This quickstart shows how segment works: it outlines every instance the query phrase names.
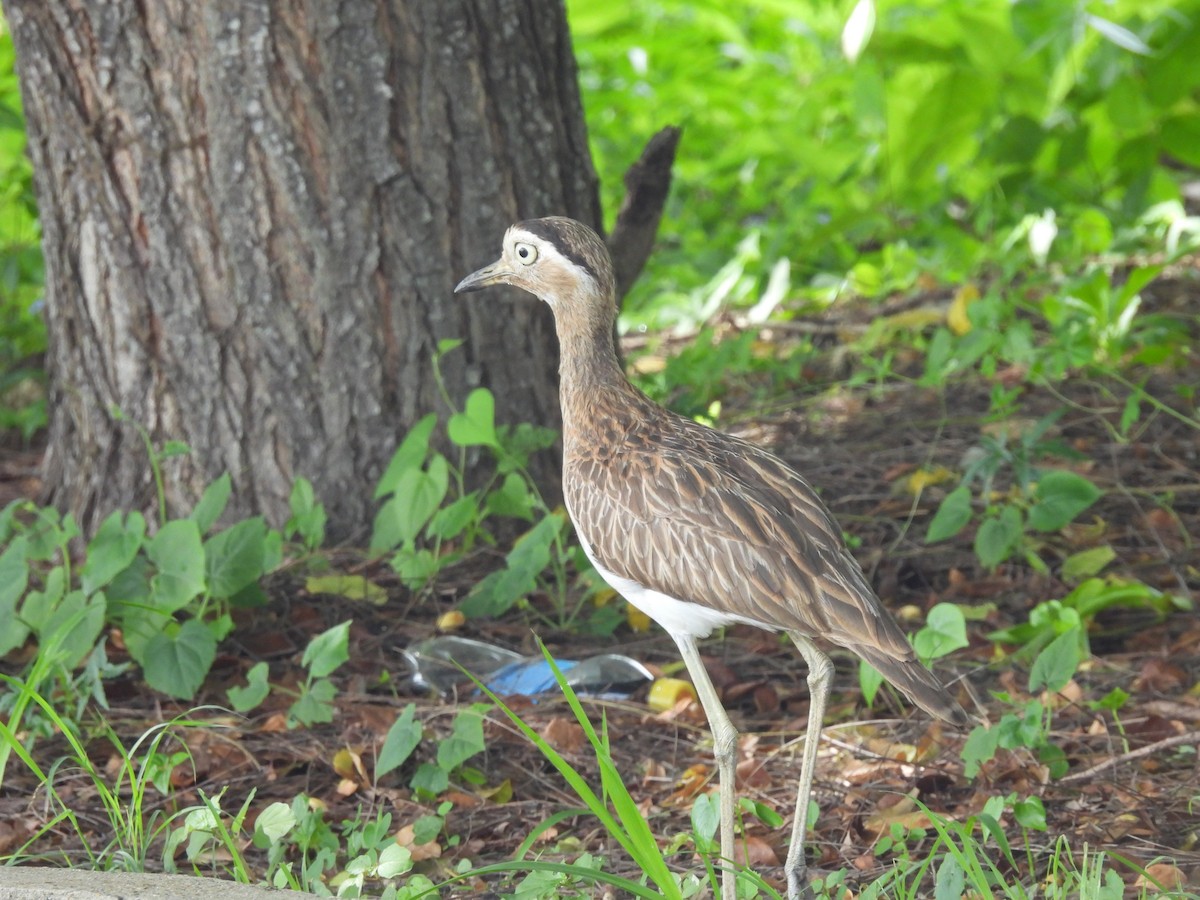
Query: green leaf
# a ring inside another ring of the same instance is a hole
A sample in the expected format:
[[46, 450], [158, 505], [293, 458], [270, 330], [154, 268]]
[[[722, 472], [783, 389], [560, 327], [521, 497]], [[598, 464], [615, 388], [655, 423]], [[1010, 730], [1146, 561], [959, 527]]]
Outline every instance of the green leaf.
[[195, 521], [202, 535], [208, 532], [224, 512], [231, 494], [231, 479], [229, 473], [225, 472], [206, 487], [199, 502], [195, 506], [189, 518]]
[[[144, 652], [143, 673], [150, 686], [154, 689], [180, 699], [189, 700], [193, 698], [201, 686], [215, 659], [216, 641], [212, 633], [201, 621], [190, 619], [169, 635], [166, 631], [156, 633], [147, 641]], [[187, 520], [194, 528], [196, 523]], [[196, 531], [197, 542], [200, 534]]]
[[1128, 396], [1124, 405], [1119, 425], [1119, 431], [1122, 436], [1127, 435], [1132, 426], [1140, 419], [1141, 411], [1141, 403], [1145, 396], [1142, 388], [1138, 387]]
[[377, 780], [405, 763], [423, 738], [423, 730], [421, 724], [415, 721], [415, 704], [409, 703], [388, 731], [376, 762], [375, 775]]
[[29, 591], [21, 609], [21, 619], [36, 633], [40, 635], [47, 631], [50, 620], [66, 593], [67, 586], [65, 569], [60, 565], [48, 571], [44, 577], [42, 590]]
[[971, 495], [967, 486], [961, 485], [946, 496], [929, 524], [925, 538], [925, 543], [935, 543], [952, 537], [958, 534], [971, 519]]
[[390, 564], [405, 586], [411, 590], [416, 590], [421, 588], [440, 571], [441, 563], [429, 549], [416, 549], [410, 544], [406, 544], [397, 551], [390, 560]]
[[441, 505], [449, 489], [449, 468], [445, 457], [436, 453], [431, 460], [427, 471], [418, 468], [408, 470], [400, 476], [393, 494], [380, 510], [375, 519], [370, 547], [372, 551], [388, 550], [414, 540]]
[[[410, 871], [413, 865], [411, 850], [392, 841], [388, 843], [380, 853], [375, 869], [375, 876], [381, 879], [391, 879]], [[412, 896], [420, 896], [428, 893], [421, 885], [410, 882], [407, 886], [409, 890], [417, 889]], [[430, 818], [438, 818], [426, 816], [418, 819], [416, 825]], [[414, 835], [416, 830], [414, 826]]]
[[233, 686], [229, 687], [226, 692], [230, 703], [236, 711], [244, 713], [253, 709], [262, 703], [268, 695], [270, 688], [268, 680], [268, 664], [263, 661], [259, 661], [247, 673], [247, 687]]
[[449, 773], [436, 764], [426, 762], [419, 765], [410, 782], [410, 787], [417, 792], [435, 796], [446, 790], [449, 786]]
[[1023, 532], [1021, 514], [1017, 508], [1009, 505], [1002, 508], [999, 515], [985, 520], [978, 529], [974, 544], [974, 550], [984, 568], [992, 569], [1009, 557], [1017, 545]]
[[413, 843], [417, 845], [426, 844], [436, 839], [440, 834], [444, 825], [444, 818], [436, 815], [425, 815], [418, 818], [413, 824]]
[[437, 753], [437, 765], [446, 772], [454, 770], [475, 755], [483, 751], [486, 747], [483, 734], [483, 712], [490, 707], [483, 704], [474, 704], [459, 713], [456, 717], [450, 735], [439, 743]]
[[1042, 800], [1036, 796], [1032, 796], [1018, 801], [1013, 805], [1014, 818], [1021, 827], [1039, 831], [1047, 830], [1046, 814]]
[[229, 598], [248, 586], [258, 581], [264, 573], [264, 558], [265, 540], [268, 529], [262, 517], [254, 517], [238, 523], [216, 534], [204, 543], [204, 549], [208, 590], [212, 597], [219, 599]]
[[1070, 581], [1076, 581], [1096, 575], [1101, 571], [1117, 556], [1111, 545], [1102, 545], [1077, 552], [1066, 558], [1063, 562], [1061, 572], [1064, 579]]
[[1034, 504], [1029, 511], [1029, 523], [1034, 529], [1044, 532], [1056, 531], [1072, 521], [1101, 497], [1101, 491], [1089, 480], [1073, 472], [1062, 470], [1053, 470], [1042, 476], [1037, 485]]
[[90, 594], [103, 587], [131, 564], [145, 538], [146, 524], [142, 514], [133, 510], [123, 522], [121, 511], [115, 511], [105, 519], [88, 545], [86, 560], [80, 574], [81, 586], [86, 594]]
[[565, 518], [558, 512], [548, 515], [518, 539], [506, 557], [505, 569], [491, 573], [473, 587], [461, 606], [461, 611], [469, 617], [496, 616], [507, 610], [518, 600], [536, 588], [537, 578], [549, 563], [554, 540], [565, 524]]
[[56, 607], [40, 632], [41, 652], [50, 652], [59, 655], [62, 665], [68, 669], [74, 669], [94, 648], [103, 628], [106, 609], [106, 601], [103, 592], [96, 592], [89, 597], [79, 590], [68, 593]]
[[193, 519], [169, 521], [146, 545], [146, 555], [154, 565], [156, 573], [151, 579], [152, 598], [155, 605], [165, 611], [172, 612], [183, 608], [204, 589], [205, 558], [199, 527]]
[[458, 498], [451, 503], [437, 511], [430, 520], [426, 530], [428, 537], [444, 540], [450, 540], [461, 534], [468, 526], [479, 521], [481, 514], [477, 492], [472, 492]]
[[261, 834], [272, 843], [278, 843], [288, 834], [297, 823], [298, 819], [286, 803], [276, 801], [261, 812], [255, 821], [255, 834]]
[[990, 761], [994, 757], [999, 745], [1000, 732], [998, 727], [976, 726], [971, 732], [961, 751], [961, 757], [965, 763], [964, 772], [967, 778], [973, 778], [978, 774], [983, 763]]
[[66, 523], [54, 507], [44, 507], [36, 510], [35, 519], [26, 530], [26, 538], [28, 542], [27, 558], [35, 560], [49, 560], [58, 552], [60, 544], [64, 542], [64, 531]]
[[450, 440], [461, 447], [467, 447], [479, 445], [498, 447], [494, 422], [494, 398], [491, 392], [485, 388], [476, 388], [468, 395], [463, 412], [453, 414], [448, 423], [447, 432]]
[[378, 500], [395, 491], [397, 485], [404, 474], [422, 467], [428, 454], [430, 438], [437, 423], [437, 416], [431, 413], [425, 416], [412, 427], [395, 452], [376, 488], [374, 499]]
[[169, 440], [163, 444], [158, 453], [160, 459], [165, 460], [173, 457], [191, 455], [192, 449], [186, 442], [175, 440]]
[[307, 549], [314, 550], [324, 544], [325, 528], [327, 519], [324, 506], [316, 500], [312, 485], [306, 478], [296, 478], [289, 499], [290, 517], [284, 528], [286, 535], [290, 537], [296, 534]]
[[304, 726], [332, 722], [334, 713], [333, 701], [337, 692], [336, 686], [327, 679], [321, 678], [308, 685], [301, 685], [300, 696], [289, 709], [289, 716]]
[[934, 900], [960, 900], [966, 894], [965, 889], [966, 876], [961, 866], [952, 854], [947, 853], [943, 858], [937, 870], [934, 894]]
[[17, 618], [17, 603], [24, 594], [28, 581], [28, 568], [26, 559], [27, 545], [25, 536], [16, 536], [0, 554], [0, 658], [23, 644], [29, 633], [29, 628]]
[[269, 598], [258, 582], [251, 582], [227, 598], [230, 607], [237, 609], [246, 609], [264, 606], [269, 602]]
[[1081, 631], [1077, 627], [1061, 634], [1048, 644], [1039, 654], [1031, 668], [1029, 680], [1029, 691], [1035, 693], [1044, 688], [1050, 691], [1059, 691], [1071, 680], [1081, 660]]
[[516, 473], [508, 473], [500, 487], [489, 493], [486, 500], [487, 513], [533, 521], [533, 512], [534, 496], [525, 478]]
[[695, 834], [704, 842], [711, 843], [715, 840], [719, 826], [720, 812], [720, 806], [718, 798], [714, 794], [706, 793], [700, 793], [695, 797], [690, 815], [692, 828]]
[[913, 645], [919, 658], [923, 661], [937, 659], [969, 644], [966, 634], [965, 618], [961, 609], [955, 604], [942, 602], [935, 605], [929, 612], [925, 626], [913, 637]]
[[348, 659], [348, 633], [352, 620], [347, 620], [330, 628], [313, 638], [306, 648], [302, 658], [302, 665], [309, 669], [311, 676], [315, 678], [322, 678], [329, 675]]
[[864, 660], [859, 659], [858, 678], [861, 692], [867, 707], [871, 707], [884, 680], [882, 674], [876, 669]]

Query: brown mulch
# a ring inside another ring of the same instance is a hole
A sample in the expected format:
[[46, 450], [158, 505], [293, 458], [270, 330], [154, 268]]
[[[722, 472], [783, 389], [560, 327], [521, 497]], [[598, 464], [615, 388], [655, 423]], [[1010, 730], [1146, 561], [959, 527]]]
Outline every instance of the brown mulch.
[[[1083, 547], [1107, 541], [1118, 555], [1108, 571], [1187, 598], [1200, 590], [1200, 444], [1195, 430], [1162, 413], [1146, 411], [1132, 441], [1118, 441], [1109, 428], [1122, 414], [1101, 383], [1078, 381], [1024, 394], [1020, 416], [1034, 419], [1065, 408], [1052, 433], [1087, 458], [1073, 464], [1107, 492], [1073, 531], [1048, 537], [1038, 549], [1051, 574], [1014, 562], [984, 573], [971, 552], [970, 531], [941, 545], [924, 545], [925, 526], [949, 484], [931, 487], [917, 500], [901, 486], [916, 468], [961, 470], [963, 457], [981, 440], [988, 385], [809, 395], [795, 409], [763, 418], [747, 410], [739, 431], [773, 446], [811, 480], [859, 544], [856, 552], [884, 600], [915, 629], [937, 601], [965, 603], [979, 614], [969, 625], [972, 645], [938, 664], [967, 707], [995, 722], [1014, 707], [993, 696], [1003, 690], [1023, 705], [1028, 662], [998, 656], [986, 634], [1025, 621], [1035, 604], [1071, 591], [1057, 573], [1062, 558]], [[1055, 781], [1028, 751], [1003, 751], [973, 782], [964, 779], [959, 752], [966, 738], [913, 712], [885, 688], [872, 711], [863, 708], [852, 658], [841, 652], [819, 758], [816, 791], [822, 815], [810, 835], [810, 864], [815, 871], [851, 870], [850, 884], [868, 883], [885, 871], [891, 857], [871, 849], [893, 823], [911, 828], [927, 824], [912, 798], [957, 821], [979, 813], [992, 795], [1040, 796], [1050, 827], [1027, 837], [1036, 871], [1063, 834], [1075, 850], [1107, 851], [1142, 865], [1167, 855], [1200, 885], [1200, 833], [1194, 807], [1200, 788], [1200, 623], [1192, 612], [1160, 618], [1142, 609], [1119, 609], [1102, 614], [1091, 633], [1094, 656], [1053, 705], [1053, 740], [1067, 752], [1069, 774]], [[449, 733], [457, 701], [412, 693], [398, 649], [436, 633], [436, 622], [494, 562], [480, 557], [446, 574], [430, 594], [414, 599], [383, 566], [360, 568], [389, 591], [390, 601], [381, 607], [305, 592], [300, 571], [271, 578], [268, 607], [243, 614], [196, 703], [225, 704], [225, 692], [260, 658], [269, 661], [274, 684], [298, 679], [300, 654], [313, 635], [350, 617], [352, 659], [338, 671], [337, 715], [331, 725], [291, 730], [279, 726], [286, 699], [275, 694], [247, 719], [207, 712], [214, 725], [185, 732], [195, 766], [176, 769], [174, 809], [229, 787], [222, 807], [235, 810], [254, 789], [251, 818], [268, 803], [304, 793], [327, 804], [330, 822], [386, 809], [396, 828], [431, 812], [437, 803], [419, 802], [406, 787], [413, 766], [436, 753], [436, 739]], [[737, 628], [705, 647], [706, 658], [742, 736], [739, 792], [791, 819], [808, 700], [803, 665], [791, 647], [755, 629]], [[497, 712], [486, 722], [487, 751], [470, 764], [483, 772], [486, 789], [509, 783], [512, 799], [496, 803], [480, 788], [457, 784], [446, 823], [441, 858], [418, 864], [437, 881], [464, 858], [477, 865], [508, 858], [532, 828], [557, 811], [581, 805], [537, 750]], [[615, 763], [663, 842], [690, 828], [689, 810], [698, 792], [713, 788], [711, 746], [703, 716], [694, 705], [660, 714], [649, 711], [643, 692], [621, 702], [586, 701], [594, 722], [605, 712]], [[460, 633], [534, 655], [536, 631], [562, 659], [616, 650], [675, 675], [681, 667], [667, 636], [621, 629], [610, 639], [554, 632], [514, 617], [467, 624]], [[408, 702], [415, 703], [428, 738], [405, 767], [375, 786], [334, 771], [334, 753], [345, 747], [361, 755], [368, 772], [389, 725]], [[52, 813], [39, 786], [19, 762], [11, 759], [0, 796], [0, 855], [11, 852]], [[127, 745], [148, 728], [189, 708], [148, 692], [133, 674], [108, 682], [108, 722]], [[558, 697], [512, 701], [524, 719], [598, 785], [593, 752], [570, 727], [570, 711]], [[584, 848], [608, 856], [607, 870], [638, 877], [623, 854], [589, 816], [561, 821], [535, 849], [547, 858], [571, 858]], [[756, 864], [779, 886], [789, 826], [772, 829], [747, 818]], [[111, 836], [92, 789], [68, 769], [58, 783], [100, 846]], [[28, 852], [82, 859], [72, 833], [60, 826]], [[1165, 400], [1200, 378], [1196, 371], [1157, 374], [1146, 390]], [[35, 754], [44, 767], [67, 753], [65, 740], [40, 737]], [[1131, 695], [1117, 715], [1092, 705], [1118, 686]], [[0, 483], [30, 477], [28, 459], [5, 465]], [[101, 737], [89, 745], [97, 764], [111, 764], [114, 755]], [[1002, 821], [1015, 848], [1026, 842], [1008, 816]], [[702, 871], [685, 853], [672, 863]], [[462, 896], [477, 896], [481, 885], [462, 886]]]

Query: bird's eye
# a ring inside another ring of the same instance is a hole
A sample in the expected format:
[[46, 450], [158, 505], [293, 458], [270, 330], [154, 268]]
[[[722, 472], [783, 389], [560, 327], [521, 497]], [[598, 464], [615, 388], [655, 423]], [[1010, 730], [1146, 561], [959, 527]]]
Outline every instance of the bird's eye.
[[532, 264], [537, 258], [537, 250], [533, 245], [526, 243], [517, 243], [514, 248], [514, 252], [516, 256], [523, 264], [528, 265]]

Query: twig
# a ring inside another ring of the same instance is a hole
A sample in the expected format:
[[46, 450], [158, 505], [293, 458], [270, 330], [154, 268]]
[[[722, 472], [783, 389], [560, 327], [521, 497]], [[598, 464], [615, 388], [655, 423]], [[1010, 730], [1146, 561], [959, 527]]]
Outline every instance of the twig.
[[1109, 768], [1144, 757], [1174, 746], [1191, 743], [1200, 743], [1200, 731], [1192, 731], [1173, 736], [1111, 758], [1086, 770], [1058, 779], [1057, 783], [1061, 784], [1085, 780]]

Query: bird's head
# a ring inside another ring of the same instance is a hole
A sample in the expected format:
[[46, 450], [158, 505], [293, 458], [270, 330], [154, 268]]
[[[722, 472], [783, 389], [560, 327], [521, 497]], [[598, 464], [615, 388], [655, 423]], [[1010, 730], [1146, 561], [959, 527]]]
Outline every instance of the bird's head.
[[518, 222], [509, 228], [504, 237], [501, 256], [497, 261], [467, 276], [455, 288], [456, 293], [475, 291], [494, 284], [508, 284], [529, 292], [547, 303], [559, 317], [566, 315], [601, 319], [611, 324], [615, 309], [613, 266], [606, 245], [592, 229], [572, 219], [561, 217], [548, 217]]

